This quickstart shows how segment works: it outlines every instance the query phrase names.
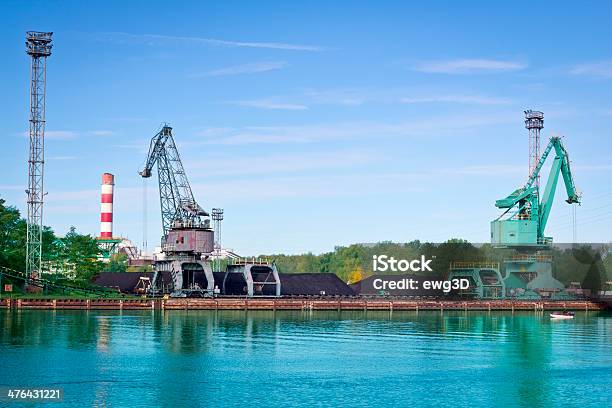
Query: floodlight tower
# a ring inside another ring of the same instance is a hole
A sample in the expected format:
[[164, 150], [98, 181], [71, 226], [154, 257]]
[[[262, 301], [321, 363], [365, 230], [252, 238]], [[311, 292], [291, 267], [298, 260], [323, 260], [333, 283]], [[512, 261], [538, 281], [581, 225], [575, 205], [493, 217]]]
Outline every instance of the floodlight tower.
[[[529, 178], [537, 166], [540, 159], [540, 133], [544, 126], [543, 112], [538, 111], [526, 110], [525, 112], [525, 126], [529, 131]], [[540, 176], [538, 174], [535, 180], [534, 185], [539, 193], [540, 181]]]
[[213, 208], [211, 214], [213, 222], [213, 227], [215, 240], [214, 245], [214, 269], [216, 272], [220, 272], [221, 266], [221, 259], [220, 261], [221, 253], [221, 222], [224, 217], [224, 213], [223, 209], [217, 208]]
[[31, 56], [31, 64], [29, 138], [30, 142], [28, 165], [29, 171], [27, 197], [27, 233], [26, 256], [26, 272], [29, 277], [36, 277], [41, 271], [42, 246], [43, 204], [44, 191], [43, 186], [44, 164], [45, 99], [46, 89], [46, 58], [51, 55], [52, 41], [52, 33], [29, 31], [26, 35], [26, 53]]

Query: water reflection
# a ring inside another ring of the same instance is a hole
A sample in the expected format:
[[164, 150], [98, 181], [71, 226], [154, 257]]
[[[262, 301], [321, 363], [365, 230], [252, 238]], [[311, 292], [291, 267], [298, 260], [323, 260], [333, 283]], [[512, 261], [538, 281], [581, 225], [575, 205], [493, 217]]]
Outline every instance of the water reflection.
[[[68, 310], [46, 311], [21, 309], [0, 312], [0, 346], [51, 346], [60, 344], [65, 347], [76, 349], [95, 347], [99, 351], [107, 351], [113, 340], [124, 341], [123, 337], [144, 339], [173, 353], [182, 354], [201, 353], [228, 341], [232, 346], [236, 342], [249, 349], [261, 341], [282, 339], [285, 334], [308, 334], [312, 336], [341, 335], [376, 337], [415, 336], [429, 337], [450, 342], [462, 338], [478, 339], [512, 344], [523, 364], [536, 367], [550, 362], [551, 337], [556, 328], [562, 328], [564, 322], [550, 322], [545, 313], [529, 312], [517, 313], [448, 311], [444, 312], [384, 311], [229, 311], [72, 311]], [[581, 341], [595, 329], [609, 341], [612, 336], [612, 328], [609, 319], [597, 320], [606, 316], [603, 312], [578, 313], [570, 330]]]
[[[576, 371], [575, 363], [579, 362], [582, 370], [598, 372], [598, 387], [612, 386], [612, 316], [597, 312], [579, 313], [573, 321], [551, 322], [547, 314], [532, 312], [515, 313], [448, 311], [443, 312], [333, 311], [57, 311], [11, 310], [0, 313], [0, 384], [23, 384], [24, 379], [63, 385], [67, 391], [67, 404], [102, 406], [113, 399], [116, 405], [126, 405], [115, 395], [125, 395], [133, 406], [182, 405], [204, 406], [226, 395], [225, 405], [246, 399], [264, 404], [282, 400], [288, 406], [327, 401], [332, 405], [347, 402], [338, 399], [348, 391], [357, 406], [375, 394], [381, 406], [401, 399], [402, 405], [443, 404], [472, 405], [478, 400], [484, 406], [515, 404], [530, 407], [559, 405], [568, 401], [562, 398], [598, 398], [584, 371]], [[434, 385], [447, 391], [432, 394]], [[575, 394], [568, 394], [565, 387], [571, 387]], [[87, 404], [82, 404], [82, 396], [89, 398]]]

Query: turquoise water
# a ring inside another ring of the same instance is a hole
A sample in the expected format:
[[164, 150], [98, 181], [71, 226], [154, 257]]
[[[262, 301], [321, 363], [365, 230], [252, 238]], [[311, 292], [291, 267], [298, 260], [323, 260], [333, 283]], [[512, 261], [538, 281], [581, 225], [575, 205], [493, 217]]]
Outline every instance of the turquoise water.
[[612, 405], [612, 315], [593, 312], [577, 314], [575, 320], [552, 322], [543, 313], [461, 312], [316, 312], [172, 311], [21, 311], [0, 311], [0, 385], [63, 387], [65, 402], [48, 405], [83, 407], [96, 406], [163, 407], [198, 406], [338, 406], [364, 407], [375, 406], [526, 407], [589, 406], [606, 407]]

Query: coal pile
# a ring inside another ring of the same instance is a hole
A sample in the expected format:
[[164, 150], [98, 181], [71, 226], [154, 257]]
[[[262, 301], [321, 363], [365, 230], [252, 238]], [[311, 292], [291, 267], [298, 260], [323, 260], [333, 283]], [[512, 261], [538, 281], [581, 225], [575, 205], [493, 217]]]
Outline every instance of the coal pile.
[[[135, 293], [135, 289], [141, 277], [147, 277], [152, 281], [154, 274], [153, 272], [102, 272], [95, 277], [93, 283], [97, 285], [120, 290], [123, 293]], [[192, 272], [194, 273], [184, 274], [184, 285], [196, 283], [200, 288], [207, 288], [207, 280], [204, 272]], [[170, 272], [162, 272], [161, 283], [162, 287], [171, 287], [172, 283], [172, 277]], [[225, 274], [215, 272], [214, 276], [216, 284], [220, 289]]]
[[354, 296], [353, 290], [335, 274], [331, 273], [280, 273], [281, 289], [281, 294], [285, 296], [303, 296], [314, 295], [337, 296]]
[[[354, 296], [354, 292], [350, 287], [333, 273], [279, 273], [281, 284], [281, 296]], [[141, 277], [152, 279], [154, 274], [150, 272], [139, 273], [135, 272], [104, 272], [97, 275], [93, 283], [97, 285], [120, 290], [123, 293], [135, 293], [135, 289]], [[239, 274], [229, 274], [226, 281], [227, 285], [228, 295], [246, 295], [246, 284], [243, 277]], [[202, 288], [207, 288], [207, 281], [204, 272], [194, 272], [184, 277], [185, 285], [195, 283]], [[222, 290], [225, 272], [214, 272], [215, 286]], [[170, 272], [163, 272], [162, 277], [162, 286], [171, 287], [172, 280]], [[273, 293], [263, 293], [269, 296]]]
[[152, 280], [154, 273], [152, 272], [137, 273], [127, 272], [102, 272], [95, 277], [93, 281], [94, 284], [108, 288], [117, 289], [123, 293], [133, 293], [134, 289], [138, 283], [141, 277], [147, 277]]

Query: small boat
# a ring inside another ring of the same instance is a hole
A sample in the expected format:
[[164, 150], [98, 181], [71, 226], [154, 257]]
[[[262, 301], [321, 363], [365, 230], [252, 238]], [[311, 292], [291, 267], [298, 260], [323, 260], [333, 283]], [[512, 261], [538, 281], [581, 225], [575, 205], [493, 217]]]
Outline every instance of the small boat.
[[551, 313], [550, 314], [551, 319], [573, 319], [576, 313], [567, 311], [559, 312], [556, 311]]

